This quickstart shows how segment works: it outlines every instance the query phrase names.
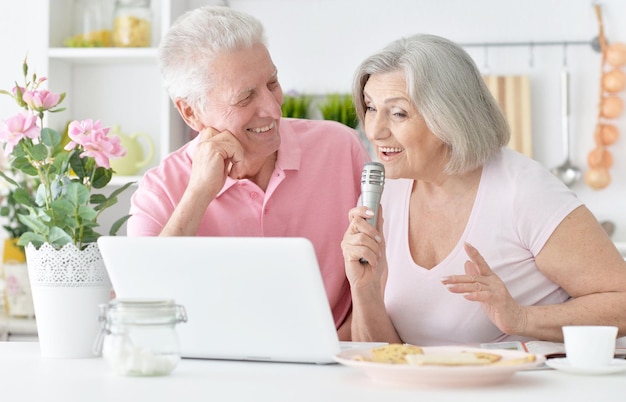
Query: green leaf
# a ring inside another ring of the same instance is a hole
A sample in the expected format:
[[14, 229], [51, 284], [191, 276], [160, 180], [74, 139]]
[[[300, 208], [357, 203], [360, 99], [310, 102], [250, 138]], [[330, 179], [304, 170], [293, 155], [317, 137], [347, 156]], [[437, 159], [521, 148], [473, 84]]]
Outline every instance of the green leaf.
[[85, 205], [80, 205], [77, 212], [78, 216], [82, 219], [84, 225], [85, 225], [89, 222], [95, 222], [95, 220], [98, 215], [98, 213], [92, 207]]
[[12, 152], [11, 156], [14, 158], [23, 158], [27, 156], [24, 149], [29, 147], [27, 146], [31, 144], [27, 144], [28, 140], [22, 140], [22, 141], [19, 146], [15, 147]]
[[81, 158], [79, 155], [81, 154], [76, 150], [71, 153], [69, 158], [69, 162], [71, 167], [74, 172], [81, 180], [86, 177], [89, 177], [89, 173], [86, 166], [86, 158]]
[[51, 199], [57, 199], [61, 197], [64, 197], [65, 189], [71, 182], [69, 178], [65, 176], [54, 176], [54, 178], [48, 179], [49, 186], [49, 190], [51, 195]]
[[283, 101], [281, 108], [282, 116], [284, 117], [301, 118], [305, 119], [309, 117], [308, 111], [313, 99], [313, 97], [309, 95], [285, 95]]
[[89, 203], [91, 204], [98, 205], [103, 203], [107, 201], [107, 197], [102, 194], [92, 194], [90, 197]]
[[41, 142], [46, 146], [50, 148], [55, 148], [61, 141], [61, 135], [56, 131], [52, 129], [48, 128], [43, 128], [41, 131]]
[[43, 144], [36, 144], [30, 148], [30, 154], [33, 159], [37, 161], [45, 161], [48, 156], [48, 148]]
[[27, 232], [22, 234], [19, 239], [17, 243], [20, 246], [26, 247], [28, 244], [32, 243], [34, 247], [38, 249], [42, 244], [46, 241], [43, 235], [31, 232]]
[[128, 188], [136, 183], [137, 182], [129, 182], [118, 188], [111, 193], [110, 198], [116, 197], [126, 190]]
[[18, 215], [18, 220], [29, 228], [34, 232], [40, 234], [46, 235], [49, 230], [45, 223], [46, 218], [38, 215], [32, 209], [28, 215]]
[[[68, 171], [69, 159], [70, 156], [64, 152], [59, 153], [58, 151], [54, 151], [56, 155], [51, 166], [50, 173], [63, 174]], [[60, 148], [60, 143], [59, 146]]]
[[102, 235], [91, 228], [85, 228], [84, 232], [83, 233], [82, 243], [89, 243], [97, 241], [97, 239]]
[[35, 204], [40, 207], [42, 207], [46, 206], [47, 202], [47, 195], [45, 186], [42, 184], [40, 184], [35, 194]]
[[129, 187], [136, 182], [129, 182], [118, 188], [112, 192], [108, 198], [101, 194], [93, 194], [89, 202], [96, 205], [95, 209], [98, 211], [102, 211], [116, 204], [118, 200], [117, 196], [119, 195]]
[[[37, 176], [38, 172], [36, 168], [32, 166], [28, 159], [24, 156], [19, 156], [12, 160], [11, 166], [12, 168], [25, 174], [29, 176]], [[19, 149], [18, 147], [13, 150]], [[14, 157], [15, 155], [17, 153], [14, 153]]]
[[32, 166], [28, 159], [27, 159], [23, 153], [22, 151], [21, 154], [23, 155], [17, 156], [17, 149], [19, 148], [15, 148], [13, 154], [14, 158], [11, 164], [11, 165], [14, 169], [21, 170], [25, 167], [27, 167]]
[[91, 183], [93, 187], [97, 189], [104, 188], [110, 181], [112, 177], [113, 173], [112, 169], [106, 169], [102, 167], [98, 167], [95, 171], [93, 179]]
[[46, 240], [56, 248], [60, 248], [65, 244], [73, 242], [73, 239], [64, 231], [57, 227], [52, 227], [48, 236]]
[[50, 209], [52, 214], [52, 218], [56, 220], [62, 220], [64, 216], [70, 216], [74, 215], [74, 211], [76, 210], [76, 207], [69, 199], [60, 198], [53, 201], [50, 205]]
[[89, 199], [89, 191], [86, 186], [80, 183], [76, 182], [72, 182], [67, 185], [65, 196], [67, 200], [76, 208], [87, 203]]
[[5, 171], [0, 170], [0, 177], [1, 177], [13, 186], [17, 187], [18, 185], [18, 183], [12, 178], [8, 176], [3, 172]]
[[52, 113], [62, 112], [63, 111], [67, 109], [64, 107], [62, 108], [49, 109], [48, 111]]
[[30, 205], [32, 202], [32, 197], [31, 192], [24, 188], [21, 187], [16, 189], [15, 190], [12, 195], [13, 198], [17, 203], [25, 205]]
[[351, 94], [329, 94], [326, 98], [325, 102], [320, 105], [319, 108], [325, 120], [332, 120], [340, 122], [343, 124], [353, 128], [357, 127], [359, 122], [353, 102]]
[[132, 215], [127, 215], [115, 221], [111, 227], [109, 233], [110, 236], [114, 236], [118, 234], [117, 233], [126, 222], [131, 216]]

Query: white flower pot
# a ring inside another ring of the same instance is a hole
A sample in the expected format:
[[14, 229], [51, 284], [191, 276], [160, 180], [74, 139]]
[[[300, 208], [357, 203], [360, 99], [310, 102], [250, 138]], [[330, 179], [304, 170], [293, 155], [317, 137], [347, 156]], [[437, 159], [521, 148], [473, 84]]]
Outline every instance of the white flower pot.
[[58, 250], [45, 243], [38, 251], [30, 244], [26, 249], [26, 256], [33, 299], [40, 347], [42, 357], [59, 358], [80, 358], [97, 357], [92, 348], [101, 328], [99, 321], [100, 310], [98, 305], [109, 303], [112, 287], [98, 248], [96, 243], [92, 243], [84, 250], [79, 250], [71, 243]]

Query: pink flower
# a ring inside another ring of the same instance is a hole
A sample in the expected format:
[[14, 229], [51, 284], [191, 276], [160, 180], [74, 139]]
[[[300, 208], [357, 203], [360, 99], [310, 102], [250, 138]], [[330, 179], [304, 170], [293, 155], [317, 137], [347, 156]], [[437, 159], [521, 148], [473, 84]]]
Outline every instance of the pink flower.
[[12, 153], [15, 146], [24, 138], [34, 139], [39, 137], [41, 129], [37, 125], [37, 116], [27, 111], [23, 111], [10, 118], [5, 120], [0, 123], [0, 142], [6, 142], [5, 152], [7, 155]]
[[19, 86], [15, 86], [12, 90], [12, 93], [15, 95], [17, 95], [18, 87], [19, 89], [22, 94], [24, 93], [26, 89], [23, 87]]
[[75, 121], [71, 122], [68, 128], [68, 135], [71, 140], [65, 147], [65, 150], [72, 150], [77, 146], [82, 147], [84, 151], [80, 155], [80, 157], [94, 157], [96, 165], [108, 169], [110, 168], [109, 159], [112, 158], [122, 157], [126, 154], [126, 150], [121, 146], [121, 142], [119, 137], [115, 136], [107, 137], [110, 128], [102, 128], [100, 120], [94, 121], [90, 119], [79, 121]]
[[39, 89], [37, 90], [33, 90], [25, 91], [22, 96], [23, 101], [33, 110], [41, 111], [48, 110], [58, 105], [61, 99], [60, 94], [54, 93], [44, 89]]

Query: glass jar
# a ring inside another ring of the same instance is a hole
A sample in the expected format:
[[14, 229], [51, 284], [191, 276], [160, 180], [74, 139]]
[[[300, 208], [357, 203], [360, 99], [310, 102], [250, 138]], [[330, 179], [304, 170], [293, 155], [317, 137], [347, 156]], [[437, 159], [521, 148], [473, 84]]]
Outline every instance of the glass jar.
[[150, 0], [116, 0], [113, 16], [113, 30], [112, 37], [113, 45], [117, 47], [147, 47], [151, 46], [151, 29], [152, 13], [150, 5]]
[[117, 374], [131, 376], [150, 376], [167, 375], [176, 367], [180, 360], [180, 352], [178, 336], [175, 328], [176, 324], [187, 321], [186, 311], [183, 306], [177, 305], [171, 300], [115, 299], [108, 304], [100, 306], [101, 310], [100, 320], [103, 326], [101, 334], [96, 346], [96, 352], [101, 352], [104, 359]]
[[100, 0], [75, 0], [73, 8], [73, 19], [72, 36], [64, 40], [64, 45], [70, 47], [106, 47], [111, 46], [111, 40], [110, 17], [105, 17], [107, 9]]

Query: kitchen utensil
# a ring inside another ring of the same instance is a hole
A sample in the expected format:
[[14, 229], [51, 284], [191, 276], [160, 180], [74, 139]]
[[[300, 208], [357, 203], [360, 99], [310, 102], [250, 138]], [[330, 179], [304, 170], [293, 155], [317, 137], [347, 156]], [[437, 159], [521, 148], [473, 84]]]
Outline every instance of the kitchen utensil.
[[580, 169], [572, 164], [570, 158], [570, 141], [569, 118], [569, 73], [565, 68], [561, 75], [561, 89], [562, 123], [563, 145], [565, 156], [565, 161], [560, 165], [552, 169], [551, 172], [555, 175], [569, 187], [575, 184], [580, 179], [581, 175]]
[[120, 127], [116, 125], [112, 128], [112, 133], [120, 138], [121, 145], [126, 149], [126, 155], [121, 158], [111, 159], [110, 164], [116, 174], [129, 176], [137, 174], [141, 169], [149, 164], [154, 157], [155, 150], [153, 141], [149, 135], [144, 133], [140, 133], [125, 134], [120, 131]]

